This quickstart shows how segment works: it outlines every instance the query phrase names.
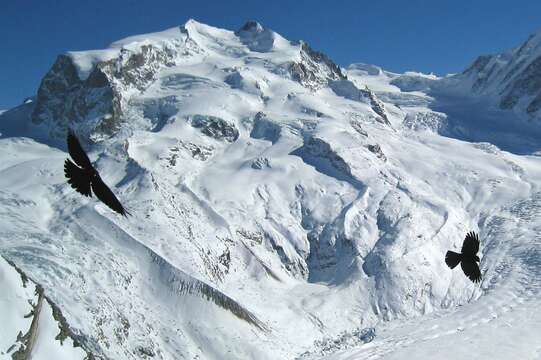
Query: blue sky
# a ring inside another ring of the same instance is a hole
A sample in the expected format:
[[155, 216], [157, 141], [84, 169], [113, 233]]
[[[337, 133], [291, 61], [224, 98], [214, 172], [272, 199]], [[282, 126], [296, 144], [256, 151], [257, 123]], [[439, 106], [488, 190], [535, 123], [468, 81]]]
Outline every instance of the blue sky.
[[477, 55], [496, 52], [519, 45], [529, 34], [541, 28], [541, 2], [529, 0], [500, 1], [470, 0], [439, 1], [339, 0], [331, 1], [277, 0], [257, 1], [224, 0], [220, 1], [100, 0], [87, 1], [45, 0], [3, 0], [0, 4], [0, 33], [2, 37], [0, 57], [0, 109], [17, 105], [26, 97], [35, 94], [41, 78], [53, 63], [57, 55], [66, 51], [102, 48], [114, 41], [130, 35], [156, 31], [182, 24], [190, 18], [215, 26], [235, 30], [249, 19], [254, 19], [291, 40], [303, 39], [316, 49], [324, 52], [341, 65], [357, 62], [371, 63], [396, 72], [411, 70], [441, 74], [462, 71]]

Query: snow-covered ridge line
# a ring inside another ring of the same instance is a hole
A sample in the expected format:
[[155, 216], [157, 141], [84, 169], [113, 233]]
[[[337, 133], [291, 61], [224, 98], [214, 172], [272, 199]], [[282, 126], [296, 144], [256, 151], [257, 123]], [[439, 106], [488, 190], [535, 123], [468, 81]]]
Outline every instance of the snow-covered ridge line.
[[[161, 73], [180, 67], [204, 63], [209, 56], [221, 59], [232, 57], [238, 60], [233, 67], [220, 67], [218, 62], [213, 72], [222, 72], [219, 82], [243, 89], [246, 88], [242, 70], [248, 70], [262, 61], [262, 65], [277, 76], [292, 79], [311, 91], [316, 91], [324, 87], [331, 81], [347, 79], [339, 66], [323, 53], [313, 50], [305, 41], [290, 42], [273, 31], [253, 22], [249, 22], [237, 32], [218, 29], [190, 20], [185, 25], [157, 33], [141, 35], [114, 42], [109, 49], [73, 52], [60, 56], [41, 82], [32, 116], [33, 122], [47, 126], [52, 137], [61, 138], [68, 123], [86, 138], [92, 136], [92, 140], [98, 141], [119, 131], [131, 108], [131, 98], [156, 83]], [[268, 80], [264, 77], [256, 81], [253, 91], [259, 94], [264, 99], [263, 88]], [[170, 87], [183, 86], [174, 77], [170, 82], [161, 80]], [[210, 80], [201, 76], [202, 81]]]
[[[43, 313], [44, 301], [52, 311], [52, 316], [57, 325], [58, 333], [53, 340], [60, 342], [61, 348], [69, 346], [69, 343], [63, 344], [68, 339], [72, 340], [74, 348], [80, 348], [85, 352], [84, 360], [92, 360], [99, 354], [88, 349], [85, 345], [85, 337], [75, 334], [64, 317], [60, 309], [50, 298], [46, 296], [43, 287], [37, 283], [13, 262], [0, 254], [0, 262], [5, 262], [18, 273], [22, 282], [22, 286], [26, 288], [30, 282], [35, 288], [35, 293], [37, 300], [35, 304], [29, 302], [32, 307], [31, 312], [25, 316], [31, 318], [30, 326], [26, 333], [19, 332], [17, 336], [17, 342], [8, 349], [0, 349], [0, 354], [4, 351], [11, 354], [14, 359], [28, 359], [43, 356], [49, 356], [53, 354], [43, 354], [43, 344], [35, 345], [52, 339], [42, 339], [43, 335], [43, 330], [39, 330], [47, 324], [41, 324], [44, 315]], [[8, 324], [4, 324], [6, 333], [14, 330]], [[6, 284], [3, 284], [4, 289], [8, 291], [13, 290], [5, 288]], [[0, 279], [8, 275], [1, 272], [2, 276]], [[56, 355], [62, 355], [62, 350], [58, 350], [61, 352]], [[8, 308], [2, 310], [14, 311]]]
[[[146, 268], [150, 264], [149, 272], [153, 275], [154, 280], [158, 280], [167, 290], [175, 296], [184, 296], [189, 295], [202, 298], [231, 313], [238, 318], [254, 326], [260, 330], [265, 332], [269, 331], [267, 325], [256, 316], [237, 301], [216, 288], [197, 278], [183, 271], [169, 262], [165, 257], [160, 255], [149, 247], [135, 239], [125, 232], [115, 224], [107, 220], [119, 235], [115, 242], [123, 248], [130, 249], [131, 253], [136, 256], [141, 268]], [[98, 225], [96, 218], [92, 216], [93, 221], [97, 227]]]
[[504, 110], [510, 110], [524, 119], [540, 121], [541, 114], [541, 31], [528, 36], [530, 37], [519, 46], [500, 53], [479, 56], [462, 73], [450, 74], [441, 78], [413, 72], [398, 74], [392, 83], [406, 91], [423, 91], [458, 96], [466, 95], [470, 97], [488, 101], [496, 108]]

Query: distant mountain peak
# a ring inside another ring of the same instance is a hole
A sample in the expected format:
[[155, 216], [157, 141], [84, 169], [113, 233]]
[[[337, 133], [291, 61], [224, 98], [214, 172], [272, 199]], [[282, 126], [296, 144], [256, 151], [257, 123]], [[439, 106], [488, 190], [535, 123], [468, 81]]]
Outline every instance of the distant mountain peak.
[[252, 51], [261, 52], [266, 52], [270, 51], [274, 48], [277, 35], [272, 30], [265, 28], [259, 23], [255, 21], [251, 20], [243, 25], [240, 29], [235, 32], [235, 35], [239, 37], [240, 41], [245, 45]]
[[465, 71], [454, 78], [461, 87], [465, 85], [475, 94], [493, 97], [498, 102], [498, 106], [502, 109], [514, 109], [521, 113], [526, 113], [528, 117], [533, 117], [541, 108], [541, 32], [538, 31], [529, 36], [527, 40], [518, 47], [496, 54], [479, 56]]
[[264, 27], [258, 22], [254, 20], [249, 20], [235, 33], [246, 32], [254, 32], [259, 33], [263, 31], [264, 31]]

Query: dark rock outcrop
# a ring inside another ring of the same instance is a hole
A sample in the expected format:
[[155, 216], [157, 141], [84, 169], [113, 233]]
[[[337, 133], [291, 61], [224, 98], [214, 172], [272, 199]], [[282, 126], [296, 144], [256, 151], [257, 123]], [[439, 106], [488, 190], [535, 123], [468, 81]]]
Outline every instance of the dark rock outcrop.
[[61, 55], [43, 79], [39, 87], [34, 109], [31, 116], [34, 123], [49, 122], [51, 137], [63, 137], [67, 127], [87, 121], [92, 123], [95, 127], [99, 126], [104, 133], [112, 134], [118, 124], [121, 114], [121, 98], [119, 93], [115, 91], [109, 76], [103, 71], [101, 66], [96, 66], [85, 81], [80, 79], [76, 68], [71, 58], [66, 55]]
[[514, 79], [505, 89], [506, 95], [501, 99], [500, 106], [503, 109], [513, 108], [518, 102], [521, 97], [526, 96], [532, 96], [533, 100], [529, 102], [526, 110], [529, 114], [537, 111], [540, 109], [541, 101], [541, 55], [534, 60], [517, 76]]
[[384, 161], [387, 161], [387, 159], [382, 150], [379, 144], [374, 144], [372, 145], [368, 145], [367, 148], [370, 152], [374, 153], [378, 158]]
[[259, 112], [254, 116], [253, 123], [253, 127], [249, 136], [255, 139], [261, 139], [270, 141], [274, 144], [280, 138], [281, 132], [281, 127], [268, 118], [264, 112]]
[[272, 30], [264, 28], [262, 25], [255, 21], [247, 21], [245, 25], [235, 32], [235, 33], [239, 38], [242, 43], [248, 47], [251, 51], [258, 52], [266, 52], [271, 51], [274, 46], [275, 34]]
[[252, 161], [251, 166], [251, 168], [257, 170], [261, 170], [265, 168], [271, 168], [271, 164], [268, 158], [264, 157], [260, 157]]
[[225, 120], [218, 117], [207, 115], [194, 115], [190, 117], [191, 125], [196, 128], [199, 128], [205, 135], [209, 136], [218, 140], [223, 140], [227, 142], [233, 142], [237, 140], [239, 136], [239, 132], [234, 124], [229, 123]]
[[324, 54], [314, 50], [306, 43], [301, 41], [301, 47], [300, 54], [302, 59], [298, 62], [292, 62], [287, 64], [287, 72], [292, 79], [300, 83], [301, 85], [314, 91], [324, 87], [331, 81], [338, 80], [345, 80], [347, 77], [343, 73], [338, 65], [337, 65], [328, 57]]
[[156, 74], [160, 68], [174, 65], [176, 50], [172, 48], [149, 45], [143, 45], [136, 51], [121, 49], [118, 55], [112, 59], [96, 62], [86, 79], [80, 78], [76, 65], [70, 55], [60, 55], [40, 84], [32, 117], [34, 123], [48, 123], [50, 130], [50, 135], [54, 137], [63, 137], [67, 127], [78, 127], [77, 124], [85, 124], [86, 131], [108, 136], [112, 135], [117, 132], [122, 122], [123, 108], [123, 102], [122, 93], [124, 89], [131, 88], [142, 91], [154, 82]]

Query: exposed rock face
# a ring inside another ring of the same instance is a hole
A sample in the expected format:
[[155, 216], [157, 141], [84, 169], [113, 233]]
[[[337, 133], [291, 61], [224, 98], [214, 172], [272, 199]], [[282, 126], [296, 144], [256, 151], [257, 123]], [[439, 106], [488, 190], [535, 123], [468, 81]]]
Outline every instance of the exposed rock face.
[[527, 106], [526, 110], [529, 114], [539, 111], [541, 104], [541, 56], [539, 56], [528, 65], [519, 75], [514, 78], [513, 82], [506, 87], [507, 94], [502, 99], [499, 106], [504, 109], [513, 108], [518, 102], [522, 96], [532, 96], [533, 100]]
[[520, 112], [524, 112], [530, 117], [536, 117], [541, 107], [541, 32], [533, 35], [519, 47], [503, 53], [494, 55], [484, 55], [477, 58], [470, 67], [461, 74], [451, 78], [451, 80], [468, 81], [473, 92], [480, 95], [494, 96], [498, 101], [498, 106], [502, 109], [516, 109]]
[[192, 143], [183, 143], [182, 146], [190, 153], [193, 158], [198, 160], [205, 161], [210, 157], [212, 156], [214, 148], [210, 147], [201, 145], [199, 145]]
[[370, 100], [370, 104], [374, 112], [379, 115], [380, 122], [381, 122], [389, 126], [392, 124], [390, 122], [385, 111], [385, 107], [382, 101], [378, 99], [374, 92], [372, 92], [367, 86], [365, 90], [367, 94], [367, 95]]
[[101, 128], [103, 132], [109, 135], [113, 133], [120, 119], [121, 113], [121, 98], [119, 93], [115, 91], [109, 76], [99, 66], [94, 69], [86, 80], [81, 80], [78, 75], [77, 70], [70, 57], [65, 55], [61, 55], [43, 79], [39, 88], [34, 110], [32, 114], [32, 120], [36, 123], [49, 122], [51, 127], [51, 135], [55, 137], [61, 137], [65, 135], [65, 129], [78, 123], [87, 121]]
[[354, 120], [354, 119], [350, 121], [350, 124], [355, 131], [359, 134], [367, 138], [368, 134], [363, 128], [361, 124], [358, 120]]
[[[482, 55], [477, 58], [472, 65], [463, 72], [465, 74], [472, 74], [479, 73], [483, 72], [492, 58], [492, 56], [488, 55]], [[486, 83], [487, 77], [484, 73], [483, 76], [479, 76], [475, 82], [472, 86], [472, 90], [476, 91], [481, 88]]]
[[330, 81], [337, 80], [344, 80], [347, 78], [342, 72], [339, 66], [337, 65], [323, 53], [313, 50], [307, 43], [301, 42], [301, 62], [294, 62], [289, 65], [289, 72], [291, 75], [292, 79], [300, 83], [304, 86], [315, 91], [327, 85]]
[[261, 170], [265, 168], [271, 168], [271, 164], [269, 159], [264, 157], [259, 157], [252, 162], [251, 167], [252, 168], [256, 170]]
[[112, 59], [95, 62], [86, 80], [81, 78], [73, 59], [70, 55], [60, 55], [51, 69], [45, 76], [40, 85], [32, 118], [35, 123], [49, 123], [51, 136], [56, 137], [64, 137], [66, 127], [78, 127], [77, 124], [85, 123], [85, 129], [81, 129], [83, 133], [90, 129], [89, 133], [99, 136], [111, 136], [118, 130], [122, 120], [124, 103], [123, 94], [130, 89], [142, 91], [152, 84], [159, 69], [174, 65], [174, 59], [178, 50], [167, 46], [143, 45], [134, 50], [120, 49], [117, 56]]
[[343, 174], [349, 177], [352, 177], [350, 168], [346, 161], [332, 149], [329, 143], [322, 139], [313, 137], [310, 137], [305, 141], [304, 146], [294, 152], [295, 155], [299, 154], [304, 159], [308, 157], [319, 158], [326, 161], [329, 161], [333, 168]]
[[239, 136], [239, 132], [233, 123], [231, 124], [223, 119], [214, 116], [202, 115], [195, 115], [190, 118], [192, 126], [196, 128], [200, 128], [202, 132], [206, 135], [219, 140], [223, 140], [228, 142], [232, 142], [236, 141]]
[[275, 37], [275, 33], [269, 29], [265, 28], [256, 21], [248, 21], [242, 28], [235, 32], [235, 35], [237, 35], [243, 44], [247, 46], [251, 50], [257, 52], [266, 52], [272, 50], [274, 43]]
[[267, 118], [267, 116], [262, 112], [258, 112], [254, 117], [252, 130], [249, 136], [256, 139], [262, 139], [270, 141], [274, 143], [279, 139], [282, 130], [279, 125]]
[[370, 152], [374, 153], [378, 158], [384, 161], [387, 161], [387, 159], [382, 150], [379, 144], [374, 144], [372, 145], [368, 145], [367, 148]]
[[391, 124], [387, 116], [383, 102], [367, 87], [364, 89], [358, 89], [353, 82], [345, 79], [342, 80], [330, 81], [329, 86], [336, 94], [351, 100], [369, 103], [372, 109], [378, 116], [377, 120], [380, 122], [390, 126]]
[[233, 88], [236, 89], [241, 89], [243, 80], [244, 80], [242, 76], [238, 71], [234, 71], [225, 78], [225, 82]]

